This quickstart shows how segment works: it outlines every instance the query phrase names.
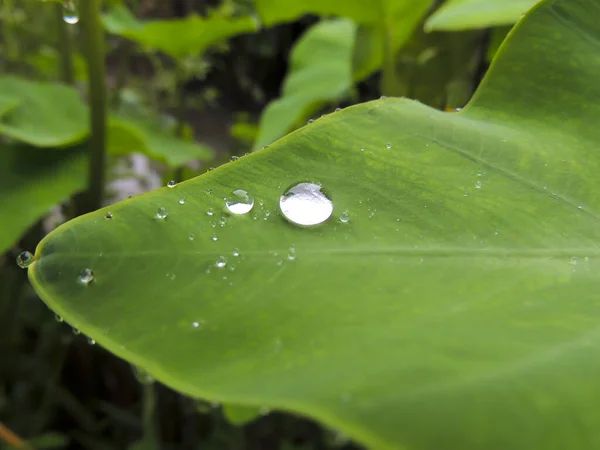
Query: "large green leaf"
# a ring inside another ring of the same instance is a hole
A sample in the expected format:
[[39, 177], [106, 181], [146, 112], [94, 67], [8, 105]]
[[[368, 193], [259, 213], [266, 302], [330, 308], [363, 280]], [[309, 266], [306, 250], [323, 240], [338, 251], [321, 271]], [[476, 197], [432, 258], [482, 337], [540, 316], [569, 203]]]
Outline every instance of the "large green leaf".
[[143, 21], [137, 21], [124, 7], [117, 7], [103, 17], [104, 26], [108, 31], [152, 48], [160, 50], [176, 58], [180, 58], [192, 54], [201, 54], [211, 45], [235, 35], [251, 32], [257, 29], [257, 22], [252, 17], [230, 18], [217, 17], [205, 18], [194, 15], [190, 15], [183, 19], [178, 19]]
[[325, 102], [338, 100], [352, 88], [352, 61], [356, 28], [353, 22], [347, 19], [324, 21], [310, 28], [294, 47], [291, 54], [291, 65], [283, 87], [282, 96], [268, 105], [261, 117], [255, 148], [260, 148], [271, 143], [291, 130], [301, 120], [315, 111]]
[[87, 176], [85, 152], [80, 148], [57, 151], [41, 151], [35, 148], [24, 146], [12, 146], [0, 144], [0, 209], [2, 220], [0, 220], [0, 254], [12, 246], [26, 230], [30, 226], [45, 215], [50, 209], [68, 198], [75, 192], [84, 188]]
[[88, 133], [88, 121], [87, 110], [75, 89], [57, 83], [36, 82], [12, 76], [1, 76], [0, 81], [0, 95], [6, 96], [12, 108], [0, 117], [0, 135], [4, 135], [16, 140], [40, 147], [66, 146], [83, 140]]
[[143, 153], [154, 159], [165, 163], [172, 167], [177, 167], [187, 162], [195, 160], [206, 160], [212, 158], [212, 150], [206, 146], [195, 142], [190, 142], [180, 139], [153, 125], [138, 119], [120, 118], [115, 117], [109, 122], [108, 133], [108, 151], [112, 154], [120, 155], [138, 152]]
[[479, 28], [484, 28], [492, 26], [498, 26], [511, 25], [518, 21], [521, 16], [540, 0], [449, 0], [428, 19], [425, 25], [425, 29], [429, 31], [438, 30], [459, 30]]
[[[505, 449], [591, 450], [599, 447], [600, 350], [599, 185], [600, 51], [600, 4], [595, 0], [546, 0], [513, 29], [473, 101], [459, 113], [444, 113], [405, 99], [384, 99], [336, 112], [255, 153], [189, 181], [128, 200], [106, 209], [78, 218], [54, 231], [39, 244], [29, 275], [36, 290], [52, 309], [117, 355], [145, 368], [153, 377], [187, 394], [242, 405], [261, 405], [310, 415], [376, 449], [456, 450]], [[321, 225], [307, 228], [288, 223], [279, 212], [280, 195], [291, 185], [304, 181], [320, 182], [334, 203], [333, 217]], [[240, 187], [255, 196], [254, 210], [244, 216], [227, 216], [222, 199]]]

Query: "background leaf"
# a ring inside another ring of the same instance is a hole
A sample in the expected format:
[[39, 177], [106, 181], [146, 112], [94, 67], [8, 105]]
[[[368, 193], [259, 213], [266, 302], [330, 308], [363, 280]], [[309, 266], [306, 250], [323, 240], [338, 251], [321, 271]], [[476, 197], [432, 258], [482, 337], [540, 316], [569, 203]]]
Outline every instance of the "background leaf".
[[40, 147], [64, 146], [82, 141], [88, 134], [88, 119], [87, 110], [75, 89], [59, 84], [29, 81], [21, 78], [10, 76], [1, 76], [0, 81], [0, 91], [18, 99], [19, 104], [0, 117], [0, 134], [22, 142]]
[[427, 21], [424, 28], [429, 31], [438, 30], [460, 30], [510, 25], [516, 23], [523, 14], [540, 0], [447, 0]]
[[[76, 219], [54, 231], [39, 244], [29, 277], [48, 306], [109, 350], [148, 371], [155, 378], [187, 394], [223, 402], [278, 408], [312, 416], [373, 448], [430, 450], [529, 449], [594, 449], [600, 445], [598, 408], [600, 279], [597, 263], [600, 252], [598, 155], [600, 102], [589, 101], [600, 97], [598, 49], [600, 6], [595, 0], [548, 0], [534, 10], [512, 30], [472, 102], [459, 113], [444, 113], [409, 100], [385, 99], [337, 111], [257, 152], [172, 188], [164, 188], [111, 206], [112, 220], [104, 219], [106, 209]], [[333, 217], [318, 227], [303, 228], [290, 224], [278, 213], [280, 198], [290, 185], [309, 180], [320, 183], [334, 203]], [[245, 216], [228, 216], [223, 199], [242, 188], [254, 195], [255, 209]], [[86, 268], [94, 275], [89, 285], [78, 281]]]
[[254, 147], [259, 148], [269, 144], [286, 134], [327, 101], [334, 101], [346, 94], [352, 88], [352, 58], [356, 28], [352, 21], [344, 18], [322, 22], [310, 28], [297, 43], [292, 51], [290, 69], [284, 83], [281, 97], [269, 104], [262, 114], [257, 138]]

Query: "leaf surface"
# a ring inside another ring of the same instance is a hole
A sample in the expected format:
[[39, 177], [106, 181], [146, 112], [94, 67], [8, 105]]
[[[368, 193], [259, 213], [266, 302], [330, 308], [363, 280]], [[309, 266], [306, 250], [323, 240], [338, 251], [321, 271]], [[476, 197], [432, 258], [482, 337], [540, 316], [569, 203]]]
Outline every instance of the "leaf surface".
[[[187, 394], [228, 403], [284, 409], [313, 417], [376, 449], [456, 450], [503, 449], [591, 450], [599, 448], [600, 348], [600, 206], [599, 189], [600, 47], [600, 4], [594, 0], [548, 0], [533, 9], [510, 33], [473, 100], [459, 113], [444, 113], [402, 98], [379, 100], [333, 113], [261, 150], [175, 187], [161, 189], [111, 206], [112, 220], [105, 219], [106, 209], [80, 217], [54, 231], [39, 244], [29, 276], [38, 293], [52, 309], [118, 356], [145, 368], [153, 377]], [[334, 204], [332, 217], [317, 227], [301, 227], [288, 222], [279, 211], [280, 196], [291, 186], [305, 181], [319, 182]], [[255, 199], [254, 209], [246, 215], [227, 215], [223, 199], [239, 188], [248, 191]], [[89, 285], [78, 281], [86, 268], [94, 275]]]

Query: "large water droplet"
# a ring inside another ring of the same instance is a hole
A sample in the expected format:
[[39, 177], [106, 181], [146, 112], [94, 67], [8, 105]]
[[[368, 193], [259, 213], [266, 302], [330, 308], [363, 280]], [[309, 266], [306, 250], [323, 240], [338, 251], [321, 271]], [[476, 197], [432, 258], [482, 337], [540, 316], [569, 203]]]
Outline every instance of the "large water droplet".
[[280, 209], [286, 219], [295, 224], [306, 226], [316, 225], [322, 223], [328, 219], [333, 212], [333, 203], [322, 191], [320, 185], [308, 182], [303, 182], [297, 184], [288, 190], [280, 199]]
[[24, 268], [26, 268], [30, 266], [35, 260], [34, 255], [27, 251], [24, 251], [18, 255], [16, 261], [19, 267]]
[[79, 282], [84, 285], [89, 285], [94, 279], [94, 274], [92, 270], [88, 268], [84, 268], [79, 275]]
[[219, 268], [223, 268], [226, 267], [227, 263], [227, 258], [224, 256], [219, 256], [216, 261], [215, 265]]
[[79, 22], [79, 15], [75, 1], [76, 0], [66, 0], [63, 4], [63, 19], [65, 23], [71, 24], [75, 24]]
[[156, 214], [156, 218], [161, 220], [166, 219], [168, 215], [168, 211], [163, 207], [159, 207]]
[[229, 212], [233, 214], [245, 214], [251, 211], [254, 205], [254, 199], [245, 190], [239, 189], [234, 191], [226, 200], [226, 206]]

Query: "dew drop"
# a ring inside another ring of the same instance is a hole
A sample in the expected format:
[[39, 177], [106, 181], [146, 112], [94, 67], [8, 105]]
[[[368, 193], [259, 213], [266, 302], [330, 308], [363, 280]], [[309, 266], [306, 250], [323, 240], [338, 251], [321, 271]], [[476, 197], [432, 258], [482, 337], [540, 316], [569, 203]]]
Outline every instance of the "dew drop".
[[212, 191], [211, 189], [205, 189], [205, 194], [209, 195], [213, 192]]
[[293, 261], [296, 259], [296, 251], [295, 247], [290, 247], [288, 253], [288, 260]]
[[157, 210], [156, 214], [156, 218], [162, 220], [167, 218], [168, 214], [167, 210], [163, 207], [159, 207]]
[[231, 156], [230, 161], [231, 162], [238, 160], [240, 157], [236, 155], [232, 155], [234, 156]]
[[307, 122], [307, 124], [310, 124], [314, 122], [314, 119], [309, 119]]
[[78, 328], [74, 327], [73, 327], [72, 331], [74, 335], [79, 335], [81, 332]]
[[214, 242], [215, 242], [219, 239], [218, 238], [217, 236], [213, 236], [212, 238], [211, 236], [211, 240]]
[[575, 265], [579, 264], [579, 260], [578, 257], [575, 256], [571, 258], [570, 263], [570, 264]]
[[340, 216], [339, 221], [343, 223], [348, 223], [350, 219], [350, 217], [348, 211], [344, 211]]
[[316, 225], [324, 222], [330, 217], [333, 212], [333, 204], [330, 198], [323, 193], [320, 185], [308, 182], [303, 182], [295, 185], [288, 190], [280, 199], [280, 209], [286, 219], [295, 224], [306, 226]]
[[188, 237], [189, 240], [192, 241], [195, 239], [195, 235], [192, 233], [190, 233]]
[[235, 248], [232, 253], [233, 256], [235, 257], [239, 257], [240, 255], [239, 249]]
[[113, 218], [113, 214], [111, 212], [107, 212], [105, 216], [106, 219], [109, 220]]
[[224, 256], [219, 256], [217, 259], [215, 264], [217, 268], [222, 268], [226, 267], [227, 263], [227, 258]]
[[335, 112], [339, 112], [342, 111], [342, 108], [339, 108], [339, 107], [335, 109]]
[[391, 149], [392, 148], [392, 144], [388, 142], [386, 145], [387, 150], [388, 149]]
[[182, 199], [178, 199], [180, 200], [178, 201], [180, 205], [184, 205], [185, 203], [185, 198], [180, 198]]
[[206, 212], [207, 215], [209, 216], [213, 216], [214, 214], [214, 212], [212, 208], [209, 208]]
[[203, 320], [199, 320], [197, 321], [193, 321], [192, 323], [192, 327], [195, 329], [200, 329], [204, 327], [205, 323], [205, 321]]
[[578, 209], [584, 209], [584, 205], [580, 205], [579, 204]]
[[74, 0], [66, 0], [63, 4], [63, 19], [65, 23], [72, 24], [77, 24], [79, 21], [79, 16], [78, 12], [77, 7]]
[[94, 339], [90, 338], [88, 340], [88, 344], [91, 345], [95, 345], [96, 343], [96, 341]]
[[89, 285], [94, 279], [94, 274], [92, 270], [88, 268], [85, 268], [80, 272], [79, 277], [79, 282], [84, 285]]
[[248, 194], [245, 190], [239, 189], [232, 192], [230, 196], [226, 198], [226, 207], [230, 213], [240, 215], [245, 214], [251, 211], [254, 205], [254, 201], [253, 197]]
[[176, 186], [177, 183], [173, 180], [172, 180], [168, 182], [167, 185], [168, 188], [172, 188]]
[[59, 314], [55, 315], [55, 321], [59, 323], [62, 323], [63, 322], [63, 318], [59, 315], [57, 315]]
[[28, 251], [24, 251], [18, 255], [16, 259], [17, 265], [21, 268], [26, 268], [30, 266], [35, 260], [34, 255]]
[[481, 181], [477, 181], [475, 184], [475, 188], [480, 189], [481, 189], [482, 185], [482, 182]]

